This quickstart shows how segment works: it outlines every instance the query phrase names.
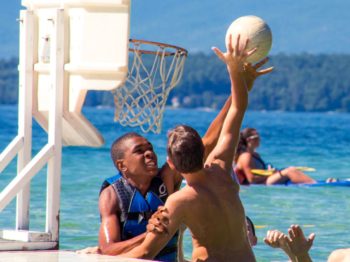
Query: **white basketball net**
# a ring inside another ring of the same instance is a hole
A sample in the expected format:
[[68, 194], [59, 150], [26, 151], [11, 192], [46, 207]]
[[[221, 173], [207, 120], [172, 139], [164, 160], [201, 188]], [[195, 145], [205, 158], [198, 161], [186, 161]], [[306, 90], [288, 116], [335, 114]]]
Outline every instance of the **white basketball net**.
[[127, 79], [124, 85], [113, 91], [115, 104], [115, 118], [121, 125], [134, 127], [139, 125], [143, 132], [149, 132], [160, 133], [162, 125], [162, 118], [168, 96], [170, 92], [179, 82], [182, 76], [185, 60], [187, 56], [187, 51], [181, 48], [159, 43], [136, 40], [130, 40], [130, 57], [132, 60], [130, 65]]

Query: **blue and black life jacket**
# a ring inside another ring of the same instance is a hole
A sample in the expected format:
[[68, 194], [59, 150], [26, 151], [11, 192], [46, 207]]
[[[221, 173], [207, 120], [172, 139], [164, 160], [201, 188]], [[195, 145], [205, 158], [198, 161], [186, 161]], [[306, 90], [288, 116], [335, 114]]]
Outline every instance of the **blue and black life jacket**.
[[[163, 206], [168, 196], [168, 193], [166, 187], [160, 177], [154, 177], [151, 182], [149, 189], [144, 197], [136, 188], [129, 184], [125, 178], [120, 174], [109, 178], [104, 181], [101, 187], [100, 193], [111, 184], [117, 195], [119, 200], [119, 207], [121, 211], [119, 215], [120, 220], [121, 236], [122, 241], [130, 239], [145, 232], [148, 220], [157, 209], [159, 206]], [[177, 261], [177, 253], [178, 231], [174, 236], [155, 258], [155, 260], [162, 261]]]

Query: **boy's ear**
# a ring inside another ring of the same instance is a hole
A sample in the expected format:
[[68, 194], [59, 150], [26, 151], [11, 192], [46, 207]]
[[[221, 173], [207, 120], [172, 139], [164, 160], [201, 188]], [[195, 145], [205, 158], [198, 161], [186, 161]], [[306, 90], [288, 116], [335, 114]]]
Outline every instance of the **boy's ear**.
[[124, 164], [124, 163], [123, 159], [118, 159], [120, 160], [116, 160], [116, 165], [118, 170], [123, 173], [128, 170], [127, 169], [127, 168]]
[[254, 235], [252, 242], [254, 242], [250, 244], [253, 246], [256, 246], [258, 241], [257, 237], [255, 236]]
[[176, 169], [173, 163], [169, 157], [167, 155], [167, 159], [166, 160], [171, 170], [176, 170]]

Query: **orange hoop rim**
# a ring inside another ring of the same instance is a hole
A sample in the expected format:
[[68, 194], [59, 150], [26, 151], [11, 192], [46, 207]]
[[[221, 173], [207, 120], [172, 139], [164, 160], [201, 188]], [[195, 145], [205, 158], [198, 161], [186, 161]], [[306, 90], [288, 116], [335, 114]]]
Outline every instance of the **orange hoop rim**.
[[[158, 42], [145, 40], [139, 39], [129, 39], [129, 43], [136, 44], [146, 44], [152, 46], [157, 46], [161, 48], [168, 48], [177, 50], [175, 52], [167, 51], [163, 53], [165, 56], [173, 56], [177, 53], [180, 53], [181, 56], [188, 56], [188, 51], [184, 48], [177, 46], [169, 44]], [[137, 52], [142, 54], [146, 54], [159, 55], [159, 52], [150, 50], [140, 49], [129, 48], [129, 51], [133, 52]]]

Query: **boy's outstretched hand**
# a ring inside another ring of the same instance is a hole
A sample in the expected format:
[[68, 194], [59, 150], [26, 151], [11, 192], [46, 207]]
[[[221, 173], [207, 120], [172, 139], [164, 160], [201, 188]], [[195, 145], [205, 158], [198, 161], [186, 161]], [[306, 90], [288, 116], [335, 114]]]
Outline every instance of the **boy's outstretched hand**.
[[234, 47], [233, 47], [232, 43], [233, 43], [232, 35], [230, 35], [229, 40], [227, 43], [226, 49], [227, 49], [225, 53], [216, 47], [212, 47], [212, 49], [219, 59], [223, 61], [227, 66], [229, 71], [236, 70], [238, 70], [238, 72], [242, 72], [244, 69], [244, 63], [247, 57], [254, 53], [257, 49], [255, 48], [251, 50], [247, 50], [246, 51], [249, 40], [247, 39], [241, 46], [240, 41], [240, 35], [238, 35]]
[[289, 237], [288, 238], [288, 244], [291, 250], [296, 257], [301, 256], [305, 254], [309, 251], [312, 246], [313, 242], [315, 238], [315, 234], [314, 233], [310, 234], [308, 238], [305, 237], [303, 232], [299, 225], [291, 225], [289, 229], [288, 230]]
[[289, 257], [293, 262], [308, 262], [312, 261], [308, 253], [312, 245], [315, 238], [315, 233], [310, 234], [308, 238], [305, 237], [303, 232], [301, 228], [297, 225], [291, 225], [288, 231], [288, 236], [281, 232], [277, 230], [271, 230], [267, 232], [266, 238], [264, 238], [264, 242], [268, 245], [274, 248], [281, 248]]
[[293, 262], [295, 257], [291, 251], [289, 245], [288, 247], [288, 243], [287, 238], [289, 237], [280, 231], [276, 230], [270, 230], [266, 232], [268, 233], [264, 239], [265, 244], [266, 244], [273, 248], [281, 248], [288, 256]]
[[269, 58], [267, 57], [262, 60], [254, 65], [253, 65], [250, 63], [244, 63], [243, 68], [242, 75], [246, 85], [248, 91], [250, 91], [252, 89], [254, 82], [258, 77], [269, 73], [273, 71], [273, 69], [275, 68], [271, 67], [265, 69], [257, 70], [260, 68], [268, 62]]

